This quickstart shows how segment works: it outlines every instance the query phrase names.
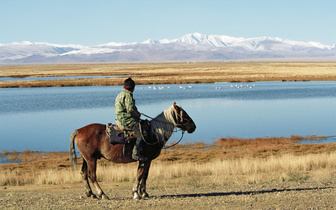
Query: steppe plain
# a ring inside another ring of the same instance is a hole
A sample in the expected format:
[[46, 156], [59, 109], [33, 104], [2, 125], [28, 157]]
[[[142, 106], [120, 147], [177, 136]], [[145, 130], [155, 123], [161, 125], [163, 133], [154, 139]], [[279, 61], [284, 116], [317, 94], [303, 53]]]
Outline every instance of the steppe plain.
[[[133, 208], [142, 209], [307, 209], [336, 209], [336, 144], [296, 144], [296, 140], [302, 138], [293, 136], [288, 138], [240, 139], [220, 139], [212, 145], [186, 143], [170, 150], [164, 151], [158, 159], [153, 161], [146, 189], [152, 198], [144, 200], [132, 200], [131, 189], [135, 177], [136, 165], [132, 163], [127, 165], [113, 164], [100, 159], [98, 176], [101, 186], [112, 200], [101, 200], [85, 198], [83, 185], [78, 171], [71, 171], [67, 152], [58, 152], [42, 153], [34, 151], [0, 151], [2, 155], [6, 154], [11, 158], [21, 159], [22, 163], [0, 164], [0, 208], [7, 209], [127, 209]], [[83, 64], [37, 65], [0, 66], [0, 77], [36, 77], [59, 76], [100, 75], [137, 75], [136, 84], [149, 84], [227, 82], [280, 81], [336, 81], [336, 63], [296, 63], [214, 62], [192, 63], [112, 64]], [[48, 81], [24, 81], [0, 82], [0, 87], [6, 88], [21, 87], [31, 87], [113, 85], [121, 85], [126, 76], [119, 78], [84, 79]]]
[[[0, 77], [56, 77], [69, 76], [98, 75], [104, 76], [119, 75], [137, 75], [136, 84], [166, 84], [195, 83], [230, 82], [276, 81], [315, 81], [319, 80], [324, 81], [336, 81], [336, 63], [321, 63], [317, 62], [313, 63], [268, 63], [246, 62], [187, 62], [185, 63], [140, 63], [118, 64], [68, 64], [46, 65], [26, 65], [0, 66]], [[97, 78], [37, 81], [16, 81], [8, 82], [0, 81], [0, 87], [39, 87], [62, 86], [91, 86], [122, 85], [124, 78]]]

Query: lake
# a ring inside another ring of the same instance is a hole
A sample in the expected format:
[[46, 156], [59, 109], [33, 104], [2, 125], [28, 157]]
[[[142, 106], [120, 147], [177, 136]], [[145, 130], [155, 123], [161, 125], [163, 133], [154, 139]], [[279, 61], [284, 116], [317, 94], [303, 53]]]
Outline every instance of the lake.
[[[182, 142], [201, 142], [210, 143], [222, 137], [256, 138], [257, 137], [288, 137], [292, 135], [325, 135], [331, 137], [321, 142], [336, 142], [335, 136], [336, 132], [335, 126], [336, 112], [336, 82], [318, 82], [269, 82], [235, 83], [194, 84], [182, 85], [137, 85], [134, 95], [139, 111], [148, 115], [154, 117], [173, 104], [175, 101], [184, 108], [196, 123], [198, 129], [192, 134], [185, 134]], [[0, 151], [7, 150], [13, 150], [22, 151], [27, 149], [42, 151], [68, 151], [70, 135], [76, 129], [91, 123], [115, 123], [114, 104], [115, 98], [122, 88], [121, 86], [108, 86], [106, 87], [66, 87], [44, 88], [22, 88], [0, 89], [1, 106], [0, 113]], [[173, 135], [170, 141], [176, 141], [180, 139], [181, 131]]]
[[43, 80], [52, 80], [69, 79], [80, 79], [97, 78], [106, 78], [117, 77], [121, 77], [130, 76], [134, 77], [137, 75], [113, 75], [109, 76], [73, 76], [55, 77], [30, 77], [18, 78], [4, 77], [0, 77], [0, 81], [26, 81]]

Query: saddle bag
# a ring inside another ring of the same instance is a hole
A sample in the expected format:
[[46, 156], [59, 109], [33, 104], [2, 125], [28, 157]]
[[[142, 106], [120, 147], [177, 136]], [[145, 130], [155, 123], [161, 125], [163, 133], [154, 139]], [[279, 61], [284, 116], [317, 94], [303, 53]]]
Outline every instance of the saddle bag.
[[125, 144], [129, 142], [130, 140], [134, 138], [132, 134], [128, 134], [128, 132], [127, 131], [123, 131], [116, 125], [111, 123], [107, 123], [109, 124], [106, 124], [106, 132], [109, 137], [109, 142], [114, 145], [117, 144]]

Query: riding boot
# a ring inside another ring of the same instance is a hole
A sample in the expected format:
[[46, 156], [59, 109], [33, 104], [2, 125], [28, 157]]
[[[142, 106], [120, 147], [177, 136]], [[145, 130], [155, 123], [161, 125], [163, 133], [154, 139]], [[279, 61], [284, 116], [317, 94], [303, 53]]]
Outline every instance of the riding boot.
[[142, 152], [142, 147], [139, 147], [141, 146], [136, 144], [133, 149], [132, 155], [132, 159], [141, 161], [142, 162], [147, 161], [148, 159], [148, 158], [140, 154], [141, 150]]

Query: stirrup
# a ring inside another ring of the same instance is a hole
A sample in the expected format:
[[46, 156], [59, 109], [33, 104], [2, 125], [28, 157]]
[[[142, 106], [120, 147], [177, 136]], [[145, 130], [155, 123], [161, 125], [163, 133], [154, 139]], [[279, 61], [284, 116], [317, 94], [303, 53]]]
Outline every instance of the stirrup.
[[148, 160], [148, 158], [144, 156], [137, 154], [132, 154], [132, 159], [138, 161], [144, 162]]
[[143, 162], [148, 160], [148, 158], [140, 154], [140, 152], [136, 146], [135, 146], [132, 152], [132, 159], [134, 160], [141, 161]]

